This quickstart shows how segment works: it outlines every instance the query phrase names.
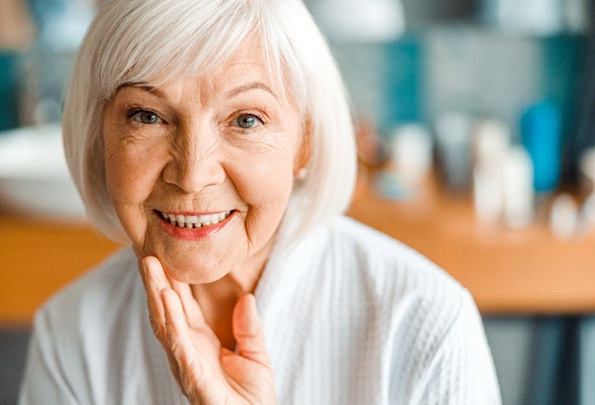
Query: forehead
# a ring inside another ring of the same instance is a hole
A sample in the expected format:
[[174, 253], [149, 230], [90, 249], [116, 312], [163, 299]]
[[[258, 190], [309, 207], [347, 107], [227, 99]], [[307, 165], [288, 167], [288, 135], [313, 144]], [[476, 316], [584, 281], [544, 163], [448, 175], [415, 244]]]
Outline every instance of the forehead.
[[281, 83], [275, 83], [274, 75], [270, 66], [267, 62], [260, 42], [253, 39], [242, 42], [240, 45], [231, 55], [229, 59], [208, 71], [204, 72], [196, 72], [192, 76], [198, 77], [204, 85], [217, 85], [225, 87], [229, 85], [228, 80], [257, 80], [264, 83], [269, 87], [280, 87]]
[[230, 97], [248, 90], [257, 89], [263, 90], [271, 94], [280, 104], [297, 107], [289, 82], [283, 68], [279, 67], [277, 71], [275, 64], [268, 60], [261, 41], [257, 38], [250, 38], [240, 44], [226, 61], [207, 72], [191, 75], [196, 80], [195, 82], [200, 88], [201, 93], [218, 92]]

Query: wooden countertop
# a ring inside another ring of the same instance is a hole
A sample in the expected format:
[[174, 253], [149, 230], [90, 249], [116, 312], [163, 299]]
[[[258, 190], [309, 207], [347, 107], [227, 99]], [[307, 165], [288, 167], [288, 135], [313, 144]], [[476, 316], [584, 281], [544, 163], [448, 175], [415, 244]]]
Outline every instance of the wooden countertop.
[[6, 213], [0, 211], [0, 327], [29, 327], [36, 310], [45, 300], [66, 284], [82, 274], [116, 250], [118, 246], [95, 231], [88, 224], [42, 221]]
[[[552, 235], [545, 225], [537, 223], [525, 229], [517, 230], [482, 225], [476, 220], [470, 198], [453, 197], [441, 192], [435, 186], [429, 186], [412, 201], [398, 201], [382, 198], [365, 186], [359, 189], [349, 212], [351, 216], [410, 245], [441, 266], [472, 292], [482, 314], [574, 314], [595, 312], [595, 232], [573, 240], [561, 240]], [[99, 262], [119, 247], [100, 235], [87, 224], [40, 221], [0, 211], [0, 326], [29, 326], [36, 309], [57, 290]]]
[[561, 239], [552, 233], [545, 222], [537, 220], [531, 225], [522, 229], [513, 229], [500, 225], [487, 225], [479, 221], [475, 215], [472, 199], [468, 196], [455, 196], [444, 193], [431, 177], [426, 188], [415, 198], [410, 201], [397, 201], [383, 198], [367, 187], [362, 187], [357, 193], [349, 213], [353, 217], [403, 242], [421, 252], [442, 267], [471, 292], [482, 314], [581, 314], [595, 312], [595, 234], [593, 230], [571, 239]]

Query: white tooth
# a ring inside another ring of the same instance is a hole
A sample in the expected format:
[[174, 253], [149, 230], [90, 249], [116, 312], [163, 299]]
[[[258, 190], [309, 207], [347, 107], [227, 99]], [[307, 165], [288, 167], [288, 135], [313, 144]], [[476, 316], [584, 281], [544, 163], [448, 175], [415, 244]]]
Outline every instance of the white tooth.
[[191, 215], [189, 216], [160, 213], [164, 219], [168, 220], [172, 224], [180, 227], [195, 228], [193, 227], [199, 228], [202, 226], [217, 224], [222, 221], [230, 215], [232, 211], [220, 212], [222, 213], [203, 215]]

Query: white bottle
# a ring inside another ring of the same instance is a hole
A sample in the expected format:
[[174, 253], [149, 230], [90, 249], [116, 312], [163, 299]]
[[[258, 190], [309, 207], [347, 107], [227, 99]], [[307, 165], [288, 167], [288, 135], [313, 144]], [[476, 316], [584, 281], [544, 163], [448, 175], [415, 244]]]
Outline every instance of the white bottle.
[[496, 121], [491, 120], [480, 123], [474, 131], [473, 156], [474, 154], [473, 182], [474, 204], [477, 217], [483, 222], [488, 224], [498, 222], [504, 211], [504, 186], [503, 171], [505, 159], [510, 150], [510, 133], [504, 125]]
[[413, 193], [420, 187], [421, 183], [430, 171], [432, 166], [433, 154], [433, 141], [428, 129], [420, 124], [408, 124], [400, 127], [395, 131], [391, 144], [391, 160], [397, 175], [408, 192]]
[[533, 184], [533, 166], [530, 156], [524, 147], [517, 145], [512, 147], [505, 157], [503, 168], [504, 200], [504, 211], [506, 224], [515, 228], [523, 227], [530, 224], [534, 216], [535, 194]]

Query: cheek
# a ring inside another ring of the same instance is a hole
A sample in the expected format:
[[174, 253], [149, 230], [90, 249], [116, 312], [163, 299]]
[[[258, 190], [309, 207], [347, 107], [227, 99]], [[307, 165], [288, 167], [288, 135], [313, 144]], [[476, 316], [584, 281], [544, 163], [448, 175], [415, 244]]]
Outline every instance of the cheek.
[[128, 204], [140, 198], [142, 194], [143, 185], [142, 177], [138, 177], [141, 171], [137, 164], [133, 163], [132, 159], [123, 154], [116, 154], [106, 160], [106, 180], [109, 193], [115, 205]]
[[115, 203], [121, 199], [121, 194], [126, 191], [127, 177], [126, 163], [117, 155], [105, 159], [106, 182], [108, 190], [113, 202]]
[[273, 237], [279, 226], [286, 210], [293, 186], [293, 179], [291, 167], [287, 165], [281, 170], [274, 170], [264, 167], [244, 172], [243, 187], [238, 187], [239, 196], [249, 207], [244, 224], [248, 239], [253, 246], [262, 246]]
[[249, 206], [244, 225], [248, 239], [253, 246], [262, 246], [273, 237], [281, 222], [284, 214], [292, 191], [293, 181], [291, 161], [286, 160], [283, 164], [273, 165], [264, 163], [252, 166], [250, 170], [243, 170], [241, 179], [236, 178], [236, 187], [242, 200]]
[[144, 200], [150, 193], [161, 172], [160, 156], [164, 153], [159, 149], [146, 144], [123, 141], [117, 133], [105, 136], [105, 159], [106, 181], [110, 195], [115, 204], [129, 204]]
[[117, 214], [130, 239], [137, 245], [142, 245], [146, 231], [147, 223], [147, 213], [145, 209], [145, 204], [153, 190], [155, 172], [158, 176], [159, 171], [154, 170], [150, 160], [126, 151], [122, 149], [106, 158], [105, 164], [106, 170], [106, 180], [108, 191]]
[[258, 207], [281, 204], [286, 201], [291, 193], [293, 184], [293, 155], [289, 148], [265, 148], [256, 153], [244, 154], [233, 159], [235, 163], [232, 170], [227, 170], [237, 190], [244, 201], [253, 207]]

